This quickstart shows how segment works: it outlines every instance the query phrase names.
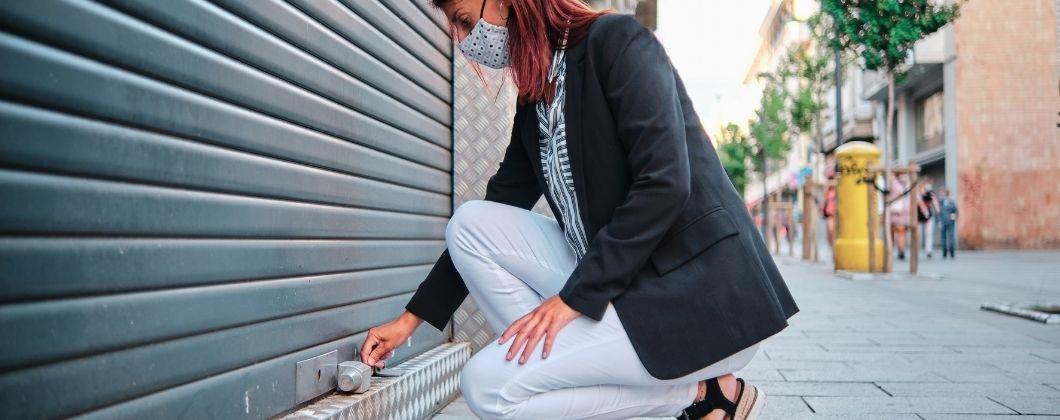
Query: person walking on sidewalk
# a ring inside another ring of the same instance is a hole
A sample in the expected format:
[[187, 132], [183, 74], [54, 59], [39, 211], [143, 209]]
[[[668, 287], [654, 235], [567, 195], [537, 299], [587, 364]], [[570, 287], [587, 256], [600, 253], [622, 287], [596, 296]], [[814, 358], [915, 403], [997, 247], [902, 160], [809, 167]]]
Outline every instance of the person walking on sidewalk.
[[822, 216], [826, 223], [826, 230], [829, 249], [832, 250], [834, 246], [836, 229], [837, 197], [837, 188], [835, 184], [836, 171], [834, 163], [828, 166], [825, 172], [826, 178], [826, 188], [823, 195], [823, 199], [820, 207]]
[[918, 212], [918, 220], [924, 241], [924, 247], [927, 257], [931, 258], [933, 254], [933, 242], [935, 227], [933, 222], [936, 220], [935, 216], [938, 212], [938, 204], [937, 195], [932, 186], [932, 180], [925, 177], [919, 185]]
[[[444, 12], [459, 50], [471, 61], [492, 68], [506, 68], [519, 92], [511, 138], [496, 173], [488, 180], [485, 198], [461, 204], [445, 228], [445, 249], [397, 319], [369, 330], [361, 349], [361, 359], [377, 368], [424, 321], [441, 330], [469, 293], [500, 340], [475, 354], [461, 372], [460, 389], [473, 412], [483, 418], [555, 419], [621, 419], [633, 417], [753, 418], [763, 405], [763, 394], [753, 385], [731, 374], [749, 363], [763, 340], [783, 330], [797, 307], [737, 191], [727, 176], [679, 78], [658, 39], [631, 16], [594, 11], [579, 0], [432, 0]], [[556, 219], [529, 211], [543, 194]]]
[[905, 194], [914, 192], [907, 191], [908, 185], [908, 178], [903, 174], [897, 176], [891, 175], [891, 185], [887, 195], [887, 199], [890, 204], [888, 206], [891, 228], [892, 241], [897, 252], [897, 259], [901, 260], [905, 260], [905, 254], [907, 233], [910, 226], [910, 210], [909, 199]]
[[955, 258], [955, 233], [958, 214], [958, 208], [956, 202], [950, 197], [948, 188], [943, 187], [939, 191], [939, 207], [938, 220], [941, 230], [943, 253], [943, 259], [949, 254], [950, 258]]

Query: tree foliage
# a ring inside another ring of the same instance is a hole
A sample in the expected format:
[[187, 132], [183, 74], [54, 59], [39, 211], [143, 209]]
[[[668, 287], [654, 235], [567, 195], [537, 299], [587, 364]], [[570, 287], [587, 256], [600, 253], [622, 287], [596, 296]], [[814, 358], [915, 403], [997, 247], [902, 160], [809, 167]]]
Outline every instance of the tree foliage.
[[752, 152], [748, 138], [739, 125], [729, 122], [722, 130], [718, 150], [720, 160], [727, 174], [741, 196], [743, 196], [748, 180], [748, 162]]
[[793, 128], [800, 133], [811, 133], [819, 125], [821, 118], [820, 112], [824, 109], [824, 93], [831, 78], [829, 74], [830, 62], [829, 56], [822, 54], [818, 54], [811, 50], [809, 45], [803, 45], [790, 52], [787, 58], [789, 63], [788, 67], [795, 78], [797, 87], [791, 96], [790, 119]]
[[767, 164], [769, 160], [783, 160], [790, 149], [789, 109], [787, 104], [790, 95], [784, 88], [785, 79], [789, 73], [784, 70], [776, 73], [765, 73], [759, 76], [765, 83], [760, 103], [753, 119], [749, 120], [750, 135], [744, 134], [739, 125], [729, 122], [722, 130], [722, 139], [718, 148], [721, 161], [729, 177], [742, 195], [748, 182], [750, 172], [756, 172], [763, 182], [768, 176]]
[[767, 74], [762, 76], [767, 82], [763, 90], [759, 106], [755, 113], [755, 118], [751, 120], [749, 124], [752, 141], [752, 148], [756, 171], [761, 172], [764, 177], [765, 163], [763, 159], [778, 160], [785, 158], [791, 146], [789, 139], [789, 122], [787, 118], [787, 100], [789, 96], [784, 87], [785, 78], [775, 75]]
[[825, 31], [833, 36], [829, 38], [833, 48], [850, 50], [860, 57], [864, 68], [870, 70], [881, 70], [893, 76], [900, 75], [902, 64], [906, 62], [909, 52], [917, 41], [938, 30], [956, 18], [959, 10], [959, 4], [955, 2], [947, 4], [934, 0], [821, 0], [821, 11], [830, 17], [832, 27]]

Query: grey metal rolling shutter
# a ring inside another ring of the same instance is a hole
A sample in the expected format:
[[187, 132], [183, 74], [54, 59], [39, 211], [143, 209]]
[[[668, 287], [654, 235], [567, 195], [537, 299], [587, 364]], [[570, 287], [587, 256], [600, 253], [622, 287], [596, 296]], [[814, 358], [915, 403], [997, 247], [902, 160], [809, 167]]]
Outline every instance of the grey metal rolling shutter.
[[[366, 329], [398, 314], [443, 248], [444, 229], [452, 208], [451, 45], [438, 19], [408, 0], [101, 0], [0, 1], [0, 340], [0, 418], [68, 416], [226, 418], [271, 416], [296, 407], [295, 362], [338, 349], [340, 360], [352, 359]], [[395, 356], [399, 362], [445, 340], [446, 335], [424, 327]]]

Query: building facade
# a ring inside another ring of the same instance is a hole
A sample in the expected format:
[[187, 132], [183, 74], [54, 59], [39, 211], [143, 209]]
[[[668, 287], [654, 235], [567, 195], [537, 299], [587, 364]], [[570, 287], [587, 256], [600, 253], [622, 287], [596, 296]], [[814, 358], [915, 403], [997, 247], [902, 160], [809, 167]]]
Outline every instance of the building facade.
[[[922, 166], [922, 176], [931, 177], [936, 186], [946, 186], [959, 203], [958, 242], [962, 248], [1052, 248], [1060, 246], [1060, 231], [1055, 222], [1060, 219], [1060, 122], [1059, 55], [1057, 0], [1014, 0], [1002, 2], [980, 1], [963, 2], [959, 19], [918, 43], [906, 68], [907, 76], [896, 86], [894, 136], [890, 159], [897, 164], [916, 163]], [[875, 104], [873, 135], [879, 139], [884, 133], [887, 87], [882, 77], [872, 72], [863, 72], [864, 84], [861, 96]]]
[[[744, 84], [762, 87], [760, 75], [776, 73], [791, 51], [807, 47], [813, 42], [811, 34], [804, 21], [817, 10], [817, 2], [812, 0], [774, 0], [759, 29], [760, 43], [755, 56], [745, 75]], [[790, 138], [791, 150], [782, 162], [769, 162], [769, 170], [770, 174], [764, 182], [757, 173], [747, 184], [745, 192], [745, 201], [751, 205], [758, 205], [767, 194], [776, 200], [783, 191], [798, 188], [799, 174], [814, 163], [814, 133], [800, 133]], [[794, 80], [790, 80], [789, 90], [795, 90]]]

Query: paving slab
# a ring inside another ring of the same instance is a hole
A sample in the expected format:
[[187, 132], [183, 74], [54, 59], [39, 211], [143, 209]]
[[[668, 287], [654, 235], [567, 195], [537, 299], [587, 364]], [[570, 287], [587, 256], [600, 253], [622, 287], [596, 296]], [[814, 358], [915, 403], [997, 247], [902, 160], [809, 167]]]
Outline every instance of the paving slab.
[[462, 397], [455, 400], [442, 409], [435, 418], [436, 420], [451, 419], [477, 419], [477, 418], [468, 406], [465, 400]]
[[773, 369], [796, 370], [814, 370], [837, 369], [850, 369], [851, 367], [849, 363], [838, 361], [804, 361], [782, 360], [770, 360], [759, 357], [753, 360], [745, 369]]
[[826, 351], [835, 352], [850, 352], [855, 353], [864, 352], [893, 354], [900, 353], [936, 353], [951, 354], [958, 353], [953, 349], [948, 347], [936, 345], [901, 345], [897, 346], [891, 345], [882, 345], [875, 343], [864, 345], [838, 344], [822, 342], [822, 345]]
[[950, 414], [921, 414], [920, 417], [924, 420], [1057, 420], [1057, 416], [1013, 415], [974, 415], [962, 414], [958, 415]]
[[1025, 383], [1000, 385], [994, 384], [944, 383], [885, 382], [878, 382], [877, 385], [888, 394], [895, 396], [956, 396], [973, 397], [977, 396], [988, 397], [1010, 396], [1021, 397], [1027, 396], [1060, 398], [1060, 391], [1051, 387], [1040, 384], [1029, 384]]
[[843, 382], [774, 382], [759, 382], [755, 384], [769, 396], [868, 396], [885, 397], [890, 395], [873, 383]]
[[1060, 416], [1060, 397], [1046, 398], [1023, 396], [1000, 396], [993, 399], [1001, 404], [1022, 414], [1039, 415], [1055, 415]]
[[938, 375], [950, 381], [960, 383], [997, 384], [1016, 384], [1026, 382], [1029, 374], [1012, 374], [999, 370], [977, 370], [950, 369], [940, 372], [936, 372]]
[[813, 413], [802, 397], [788, 396], [766, 396], [766, 406], [761, 414], [761, 420], [784, 419], [788, 419], [798, 415]]
[[779, 370], [780, 374], [788, 381], [819, 382], [870, 382], [879, 381], [898, 382], [902, 381], [909, 382], [947, 382], [946, 379], [932, 372], [895, 368], [862, 369], [834, 370]]
[[937, 413], [960, 414], [1019, 414], [1000, 404], [985, 397], [803, 397], [815, 413], [834, 414], [886, 413]]
[[1060, 349], [1041, 349], [1037, 350], [1031, 350], [1029, 353], [1040, 358], [1046, 360], [1057, 363], [1060, 363]]
[[870, 352], [854, 352], [829, 351], [819, 347], [808, 349], [787, 349], [783, 348], [775, 349], [767, 349], [763, 352], [768, 356], [770, 360], [792, 360], [815, 361], [882, 361], [903, 362], [909, 360], [901, 355], [888, 353]]
[[[851, 420], [851, 416], [845, 414], [837, 415], [810, 413], [799, 413], [795, 414], [788, 414], [783, 416], [773, 417], [764, 414], [762, 418], [764, 420]], [[923, 420], [922, 417], [915, 414], [859, 414], [855, 420]], [[1056, 420], [1054, 417], [1052, 420]]]
[[1019, 374], [1034, 373], [1046, 373], [1051, 375], [1060, 380], [1060, 363], [1037, 362], [1017, 363], [1007, 361], [1003, 362], [998, 362], [997, 367], [1005, 371]]

